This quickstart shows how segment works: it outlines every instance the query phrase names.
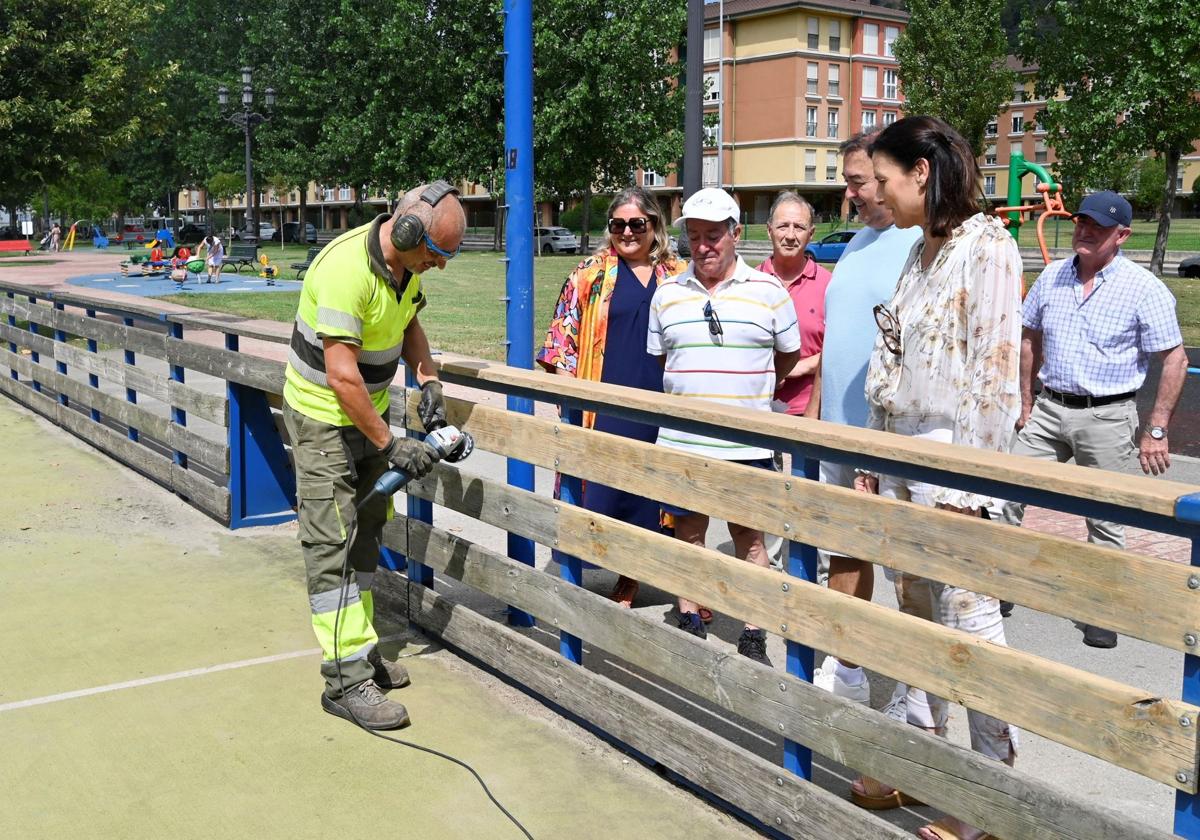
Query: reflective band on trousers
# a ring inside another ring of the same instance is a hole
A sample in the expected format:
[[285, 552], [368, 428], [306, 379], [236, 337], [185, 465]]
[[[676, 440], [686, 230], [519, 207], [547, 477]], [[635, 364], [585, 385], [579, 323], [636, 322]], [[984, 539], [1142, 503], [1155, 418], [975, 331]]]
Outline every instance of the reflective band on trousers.
[[[330, 593], [322, 593], [309, 599], [333, 594], [334, 609], [322, 613], [312, 612], [312, 623], [315, 635], [322, 649], [324, 660], [331, 661], [336, 659], [350, 661], [366, 657], [378, 641], [378, 637], [372, 625], [373, 601], [369, 593], [364, 593], [351, 604], [344, 605], [339, 614], [336, 608], [338, 589]], [[334, 627], [335, 619], [339, 620], [336, 650], [334, 643], [335, 636]]]

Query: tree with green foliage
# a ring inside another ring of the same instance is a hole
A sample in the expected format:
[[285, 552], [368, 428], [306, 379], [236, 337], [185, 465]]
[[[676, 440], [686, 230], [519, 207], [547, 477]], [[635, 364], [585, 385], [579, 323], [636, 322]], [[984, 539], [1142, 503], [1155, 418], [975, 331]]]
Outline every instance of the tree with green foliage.
[[[217, 172], [210, 176], [204, 184], [206, 190], [210, 198], [215, 201], [227, 201], [245, 190], [244, 174], [232, 172]], [[233, 225], [232, 218], [232, 209], [229, 209], [228, 229], [232, 229]], [[211, 219], [210, 224], [215, 230], [215, 219]]]
[[1022, 25], [1021, 58], [1038, 67], [1037, 92], [1049, 101], [1041, 117], [1059, 159], [1058, 167], [1064, 177], [1094, 188], [1105, 188], [1116, 180], [1114, 168], [1129, 172], [1138, 158], [1148, 152], [1163, 160], [1164, 169], [1158, 228], [1149, 270], [1161, 274], [1181, 157], [1200, 136], [1200, 106], [1195, 98], [1200, 88], [1200, 19], [1193, 0], [1037, 0]]
[[1131, 204], [1148, 219], [1154, 219], [1161, 212], [1165, 187], [1165, 176], [1166, 166], [1164, 161], [1157, 157], [1147, 156], [1139, 161], [1135, 166], [1129, 186]]
[[983, 154], [986, 127], [1012, 95], [1017, 74], [1007, 66], [1008, 44], [1000, 22], [1005, 0], [908, 0], [909, 23], [894, 45], [905, 99], [904, 110], [907, 115], [929, 115], [941, 118], [953, 127], [967, 140], [976, 156]]
[[129, 194], [128, 184], [123, 176], [113, 174], [102, 165], [82, 166], [76, 164], [68, 166], [66, 173], [56, 179], [49, 189], [50, 205], [68, 221], [87, 220], [101, 223], [114, 214], [121, 214], [128, 208]]

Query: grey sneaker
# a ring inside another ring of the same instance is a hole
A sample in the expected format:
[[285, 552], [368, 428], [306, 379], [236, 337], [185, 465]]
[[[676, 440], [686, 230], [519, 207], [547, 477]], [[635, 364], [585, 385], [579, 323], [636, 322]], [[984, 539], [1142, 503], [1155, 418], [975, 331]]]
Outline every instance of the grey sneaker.
[[347, 720], [356, 721], [365, 728], [375, 730], [386, 730], [402, 728], [410, 724], [408, 712], [403, 705], [389, 700], [382, 692], [373, 680], [367, 680], [348, 689], [341, 698], [333, 699], [322, 693], [321, 704], [325, 711]]
[[374, 681], [381, 688], [385, 690], [402, 688], [408, 686], [411, 680], [406, 667], [396, 662], [389, 661], [383, 658], [376, 646], [368, 656], [368, 661], [374, 668]]

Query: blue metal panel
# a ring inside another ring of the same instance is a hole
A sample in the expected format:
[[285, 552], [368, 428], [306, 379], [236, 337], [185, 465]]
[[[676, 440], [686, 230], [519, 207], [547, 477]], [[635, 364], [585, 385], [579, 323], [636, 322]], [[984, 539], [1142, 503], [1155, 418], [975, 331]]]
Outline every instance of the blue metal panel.
[[[433, 520], [433, 506], [431, 502], [406, 493], [407, 507], [407, 514], [410, 519], [432, 524]], [[410, 554], [407, 559], [408, 576], [410, 580], [429, 588], [434, 586], [433, 568], [416, 560]], [[418, 387], [417, 381], [410, 368], [405, 366], [405, 382], [407, 387], [412, 388]], [[386, 566], [388, 562], [395, 563], [402, 555], [388, 551], [381, 560]], [[407, 436], [413, 438], [424, 438], [421, 433], [408, 429]]]
[[[1200, 795], [1177, 791], [1176, 796], [1174, 833], [1188, 840], [1200, 840]], [[1188, 654], [1184, 658], [1181, 700], [1189, 704], [1200, 705], [1200, 656]], [[1191, 566], [1200, 568], [1200, 529], [1193, 528], [1191, 532]], [[1195, 783], [1195, 766], [1186, 768], [1181, 767], [1179, 772], [1191, 774], [1191, 781]], [[1193, 720], [1190, 725], [1195, 726], [1200, 722]]]
[[[171, 404], [170, 413], [172, 422], [182, 426], [187, 426], [186, 411]], [[170, 380], [181, 383], [185, 382], [185, 374], [183, 365], [170, 365]], [[169, 326], [169, 333], [172, 338], [182, 341], [183, 335], [183, 325], [172, 322]], [[173, 461], [180, 466], [186, 468], [188, 464], [187, 455], [179, 450], [173, 450]]]
[[1175, 511], [1176, 519], [1184, 523], [1193, 524], [1200, 524], [1200, 493], [1194, 493], [1180, 497], [1176, 500]]
[[[124, 352], [124, 360], [127, 365], [136, 365], [136, 356], [133, 350], [126, 349]], [[135, 442], [139, 440], [140, 435], [138, 429], [132, 426], [128, 426], [127, 435], [129, 439]], [[126, 398], [129, 403], [137, 404], [137, 392], [132, 388], [126, 387]], [[123, 317], [123, 323], [127, 326], [134, 326], [134, 320], [130, 317]]]
[[[532, 0], [503, 0], [504, 26], [505, 164], [506, 168], [505, 191], [508, 209], [506, 227], [506, 363], [512, 367], [532, 368], [532, 307], [534, 199], [533, 186], [533, 49]], [[507, 476], [509, 485], [532, 491], [534, 487], [534, 470], [531, 464], [509, 458]], [[534, 561], [534, 541], [509, 533], [507, 554], [520, 562], [532, 565]], [[533, 400], [510, 395], [507, 400], [508, 410], [532, 415]], [[531, 627], [535, 621], [528, 613], [509, 607], [509, 622], [515, 626]]]
[[[228, 424], [230, 513], [230, 529], [276, 524], [294, 519], [296, 506], [295, 479], [265, 394], [259, 390], [227, 381], [227, 395], [229, 410]], [[227, 350], [238, 351], [238, 335], [226, 334], [225, 345]]]
[[[7, 316], [7, 322], [10, 327], [16, 327], [16, 316], [11, 314]], [[9, 341], [9, 351], [15, 355], [18, 351], [18, 347], [15, 342]], [[10, 369], [10, 379], [19, 380], [19, 375], [16, 369]], [[10, 299], [15, 299], [15, 293], [9, 291], [6, 296]]]
[[[817, 547], [797, 542], [790, 542], [787, 573], [804, 581], [817, 582]], [[808, 682], [812, 682], [814, 670], [814, 652], [812, 648], [787, 640], [787, 672]], [[812, 752], [808, 747], [786, 738], [784, 744], [784, 768], [808, 780], [812, 779]], [[799, 452], [793, 453], [792, 476], [814, 481], [819, 478], [819, 461], [807, 459]]]
[[[99, 389], [99, 378], [97, 374], [88, 373], [88, 381], [91, 388]], [[94, 339], [87, 339], [87, 348], [89, 352], [94, 354], [98, 352], [98, 342]], [[101, 420], [101, 414], [96, 408], [90, 408], [90, 416], [93, 421], [98, 422]], [[87, 309], [85, 314], [89, 317], [95, 318], [95, 309]]]

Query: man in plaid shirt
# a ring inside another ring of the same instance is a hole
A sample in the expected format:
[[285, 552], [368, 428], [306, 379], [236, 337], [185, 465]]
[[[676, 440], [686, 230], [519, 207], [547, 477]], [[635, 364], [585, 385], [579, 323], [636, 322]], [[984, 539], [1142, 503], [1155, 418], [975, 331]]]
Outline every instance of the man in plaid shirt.
[[[1159, 476], [1169, 467], [1167, 428], [1179, 398], [1187, 371], [1187, 360], [1176, 315], [1174, 297], [1160, 280], [1118, 253], [1129, 236], [1132, 211], [1129, 202], [1114, 192], [1101, 192], [1086, 196], [1074, 218], [1076, 225], [1072, 242], [1076, 257], [1057, 261], [1045, 268], [1024, 301], [1021, 361], [1022, 410], [1012, 453], [1063, 462], [1073, 457], [1078, 465], [1121, 471], [1134, 456], [1139, 420], [1134, 396], [1144, 381], [1151, 353], [1162, 357], [1162, 372], [1154, 405], [1136, 445], [1142, 471]], [[1087, 518], [1088, 542], [1124, 549], [1124, 527], [1117, 523]], [[1113, 631], [1086, 625], [1084, 644], [1105, 648], [1115, 647], [1118, 639]], [[1020, 526], [1025, 505], [1009, 502], [1004, 507], [1004, 521]], [[1033, 400], [1034, 375], [1043, 383], [1041, 393]]]

